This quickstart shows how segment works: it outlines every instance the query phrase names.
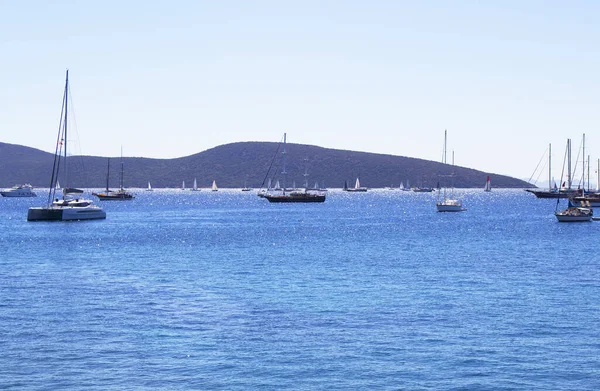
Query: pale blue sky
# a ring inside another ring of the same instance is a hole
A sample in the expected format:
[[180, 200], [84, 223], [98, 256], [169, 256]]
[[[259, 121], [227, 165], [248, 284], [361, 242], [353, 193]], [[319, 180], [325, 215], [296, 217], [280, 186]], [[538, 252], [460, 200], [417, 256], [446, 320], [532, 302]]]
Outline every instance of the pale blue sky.
[[449, 149], [455, 151], [457, 165], [528, 179], [549, 143], [553, 144], [556, 174], [559, 178], [565, 141], [569, 136], [577, 147], [585, 131], [593, 161], [600, 157], [600, 137], [597, 130], [600, 60], [598, 52], [600, 3], [593, 1], [306, 1], [298, 2], [285, 1], [113, 1], [91, 2], [0, 1], [0, 117], [1, 141], [53, 151], [60, 108], [65, 68], [69, 68], [81, 152], [88, 155], [117, 156], [122, 145], [126, 156], [165, 157], [187, 156], [221, 144], [240, 141], [279, 141], [284, 130], [290, 142], [440, 160], [444, 129], [449, 129]]

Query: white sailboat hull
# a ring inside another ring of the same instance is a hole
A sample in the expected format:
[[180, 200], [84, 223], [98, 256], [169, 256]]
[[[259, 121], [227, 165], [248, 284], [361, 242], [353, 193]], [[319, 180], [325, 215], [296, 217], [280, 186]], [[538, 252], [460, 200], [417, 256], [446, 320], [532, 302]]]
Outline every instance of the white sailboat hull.
[[466, 209], [462, 207], [462, 202], [457, 200], [445, 200], [441, 202], [437, 202], [436, 205], [438, 212], [458, 212], [465, 211]]
[[593, 210], [590, 208], [570, 207], [560, 212], [556, 212], [555, 215], [559, 223], [560, 222], [588, 222], [592, 221], [593, 215]]

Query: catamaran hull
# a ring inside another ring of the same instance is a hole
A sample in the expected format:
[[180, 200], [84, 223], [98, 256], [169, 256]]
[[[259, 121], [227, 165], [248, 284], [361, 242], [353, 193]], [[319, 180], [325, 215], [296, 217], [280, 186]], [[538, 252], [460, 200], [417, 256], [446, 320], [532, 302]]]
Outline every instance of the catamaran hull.
[[87, 220], [106, 219], [106, 212], [98, 207], [87, 208], [89, 207], [77, 208], [70, 207], [64, 208], [48, 208], [38, 207], [36, 208], [29, 208], [27, 217], [27, 221], [68, 221]]

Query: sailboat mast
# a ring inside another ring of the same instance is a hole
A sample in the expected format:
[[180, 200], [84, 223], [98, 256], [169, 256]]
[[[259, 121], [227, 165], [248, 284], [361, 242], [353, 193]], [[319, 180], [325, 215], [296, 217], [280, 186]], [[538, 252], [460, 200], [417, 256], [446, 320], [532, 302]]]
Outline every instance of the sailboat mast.
[[582, 189], [585, 189], [585, 133], [583, 134], [582, 149], [583, 158], [582, 167], [582, 178], [583, 176], [582, 183]]
[[305, 179], [304, 183], [306, 190], [308, 187], [308, 174], [307, 170], [308, 166], [308, 158], [305, 158], [305, 171], [303, 175]]
[[549, 168], [549, 180], [548, 182], [549, 190], [550, 192], [552, 188], [551, 163], [551, 142], [549, 145], [549, 160], [548, 164]]
[[447, 164], [446, 154], [447, 152], [446, 148], [447, 142], [447, 130], [445, 130], [444, 142], [443, 159], [443, 163], [446, 164]]
[[588, 165], [587, 172], [587, 177], [588, 193], [591, 188], [590, 185], [590, 157], [588, 154], [587, 161]]
[[284, 133], [284, 139], [282, 157], [283, 168], [282, 172], [283, 180], [283, 193], [285, 196], [286, 184], [286, 178], [287, 174], [286, 169], [286, 133]]
[[567, 142], [568, 160], [567, 179], [568, 189], [571, 189], [572, 182], [571, 173], [571, 139], [568, 139]]
[[106, 191], [108, 194], [109, 188], [109, 181], [110, 163], [110, 158], [108, 158], [107, 161], [107, 167], [106, 184]]
[[122, 145], [121, 148], [121, 165], [120, 182], [120, 189], [123, 190], [124, 174], [124, 164], [123, 160]]
[[[67, 136], [68, 118], [68, 74], [69, 72], [67, 68], [66, 73], [65, 91], [64, 96], [65, 101], [64, 103], [65, 109], [64, 122], [63, 127], [64, 125], [64, 159], [65, 181], [65, 189], [67, 189], [69, 181], [68, 180], [68, 175], [67, 152], [67, 144], [68, 138]], [[63, 200], [65, 196], [65, 191], [63, 191]]]

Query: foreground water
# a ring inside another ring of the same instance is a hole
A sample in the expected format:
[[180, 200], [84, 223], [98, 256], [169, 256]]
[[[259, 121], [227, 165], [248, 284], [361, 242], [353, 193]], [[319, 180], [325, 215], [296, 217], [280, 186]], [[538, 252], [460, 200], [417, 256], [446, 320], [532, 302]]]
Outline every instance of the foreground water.
[[27, 207], [41, 204], [44, 199], [0, 199], [0, 389], [173, 390], [323, 389], [600, 390], [600, 257], [598, 253], [599, 223], [559, 224], [553, 216], [555, 200], [539, 200], [521, 190], [467, 191], [461, 194], [468, 211], [454, 215], [435, 212], [435, 195], [384, 190], [354, 194], [332, 191], [324, 204], [270, 204], [252, 192], [228, 191], [213, 192], [139, 191], [134, 202], [103, 202], [108, 218], [104, 221], [60, 223], [26, 223]]

